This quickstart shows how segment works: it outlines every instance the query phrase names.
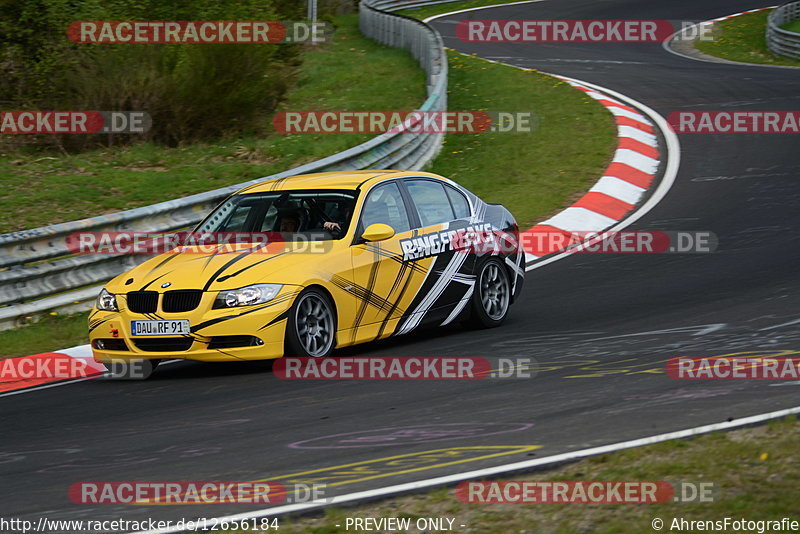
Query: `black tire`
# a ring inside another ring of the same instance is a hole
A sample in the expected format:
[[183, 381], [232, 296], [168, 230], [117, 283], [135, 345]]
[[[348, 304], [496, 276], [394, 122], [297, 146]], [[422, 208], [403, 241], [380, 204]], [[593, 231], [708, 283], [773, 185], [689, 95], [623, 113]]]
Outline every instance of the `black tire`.
[[145, 380], [150, 377], [161, 360], [157, 359], [136, 359], [123, 362], [103, 363], [107, 371], [106, 377], [111, 379], [120, 380]]
[[313, 288], [308, 288], [299, 294], [290, 310], [286, 328], [285, 341], [285, 355], [309, 357], [325, 357], [331, 354], [335, 345], [336, 333], [336, 314], [335, 309], [330, 299], [323, 291]]
[[476, 275], [476, 282], [470, 302], [470, 312], [469, 317], [465, 323], [472, 328], [492, 328], [501, 325], [507, 316], [511, 301], [511, 284], [508, 271], [500, 258], [490, 257], [484, 261], [480, 263]]

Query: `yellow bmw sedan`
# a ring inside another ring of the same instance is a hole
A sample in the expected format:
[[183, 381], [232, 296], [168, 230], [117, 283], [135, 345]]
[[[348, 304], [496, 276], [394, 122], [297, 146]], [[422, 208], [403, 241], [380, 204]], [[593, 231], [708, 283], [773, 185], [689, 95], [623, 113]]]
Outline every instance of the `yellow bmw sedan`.
[[95, 360], [108, 364], [134, 361], [154, 368], [161, 359], [216, 361], [272, 359], [287, 355], [325, 357], [337, 348], [407, 333], [426, 325], [444, 325], [458, 321], [485, 328], [501, 325], [522, 288], [524, 273], [524, 257], [515, 220], [502, 205], [486, 203], [451, 180], [433, 174], [415, 171], [370, 170], [303, 175], [267, 181], [241, 190], [227, 198], [193, 230], [192, 235], [248, 236], [230, 242], [201, 246], [196, 242], [175, 247], [114, 278], [102, 290], [89, 317], [90, 340]]

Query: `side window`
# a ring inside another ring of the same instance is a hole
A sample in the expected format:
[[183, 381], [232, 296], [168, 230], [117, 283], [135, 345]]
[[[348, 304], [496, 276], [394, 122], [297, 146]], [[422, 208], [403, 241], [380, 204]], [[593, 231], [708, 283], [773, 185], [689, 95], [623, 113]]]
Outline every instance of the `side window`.
[[422, 226], [428, 226], [443, 223], [455, 219], [454, 214], [443, 185], [437, 182], [426, 180], [411, 180], [406, 183], [412, 199], [416, 207]]
[[225, 226], [226, 231], [235, 232], [239, 232], [246, 231], [245, 224], [253, 208], [249, 205], [238, 205], [228, 217]]
[[364, 229], [372, 224], [381, 223], [390, 225], [398, 233], [410, 230], [410, 225], [405, 205], [397, 183], [388, 183], [372, 190], [366, 200], [363, 208], [361, 221]]
[[445, 189], [448, 197], [455, 212], [455, 217], [459, 219], [464, 218], [468, 218], [470, 215], [470, 211], [468, 202], [464, 195], [452, 187], [445, 185]]
[[270, 206], [266, 213], [263, 221], [260, 227], [259, 231], [264, 232], [272, 232], [275, 225], [275, 220], [278, 213], [277, 209], [274, 205], [270, 205]]

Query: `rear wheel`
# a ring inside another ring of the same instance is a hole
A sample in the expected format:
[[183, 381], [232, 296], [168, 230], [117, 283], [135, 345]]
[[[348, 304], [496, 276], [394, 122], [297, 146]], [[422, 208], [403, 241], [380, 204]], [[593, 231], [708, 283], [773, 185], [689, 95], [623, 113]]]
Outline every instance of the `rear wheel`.
[[471, 299], [470, 314], [467, 324], [475, 328], [489, 328], [499, 326], [506, 319], [511, 299], [511, 287], [508, 272], [499, 258], [491, 257], [481, 264], [478, 270], [475, 288]]
[[311, 357], [325, 357], [330, 355], [333, 350], [336, 331], [336, 320], [333, 306], [328, 297], [322, 291], [312, 288], [303, 291], [298, 297], [290, 310], [287, 326], [286, 337], [286, 344], [287, 354], [292, 355]]

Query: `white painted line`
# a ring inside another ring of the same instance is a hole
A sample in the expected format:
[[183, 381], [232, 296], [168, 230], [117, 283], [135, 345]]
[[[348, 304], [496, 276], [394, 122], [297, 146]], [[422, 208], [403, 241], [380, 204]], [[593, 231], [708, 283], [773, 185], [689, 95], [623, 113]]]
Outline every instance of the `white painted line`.
[[[417, 481], [332, 497], [323, 502], [302, 503], [273, 507], [216, 518], [221, 522], [241, 521], [266, 516], [272, 517], [288, 513], [312, 510], [326, 506], [343, 504], [438, 486], [447, 485], [466, 480], [481, 479], [509, 472], [528, 470], [541, 466], [564, 462], [672, 440], [681, 439], [716, 431], [726, 430], [759, 423], [772, 419], [800, 413], [800, 406], [792, 408], [751, 416], [736, 420], [710, 424], [687, 429], [550, 456]], [[146, 530], [135, 534], [171, 534], [183, 532], [181, 528]]]
[[635, 185], [615, 177], [604, 176], [588, 191], [592, 192], [596, 192], [605, 194], [618, 199], [624, 202], [635, 205], [644, 194], [646, 190]]
[[0, 398], [5, 397], [33, 392], [45, 389], [67, 385], [85, 381], [95, 379], [93, 378], [81, 378], [79, 379], [62, 381], [48, 384], [44, 384], [24, 389], [0, 393]]
[[652, 124], [643, 116], [637, 112], [628, 110], [620, 107], [611, 106], [606, 108], [610, 111], [613, 115], [627, 117], [640, 122], [644, 124], [652, 126]]
[[647, 174], [655, 175], [659, 165], [659, 161], [643, 154], [629, 149], [618, 149], [615, 154], [612, 163], [622, 163], [634, 168]]
[[764, 328], [759, 329], [759, 331], [763, 331], [780, 328], [782, 327], [789, 326], [796, 324], [800, 324], [800, 319], [796, 319], [791, 321], [776, 325], [771, 326]]
[[650, 146], [657, 147], [658, 145], [656, 136], [641, 129], [626, 125], [618, 126], [618, 137], [623, 138], [631, 138], [642, 143]]
[[500, 7], [523, 4], [530, 3], [535, 3], [545, 1], [543, 0], [525, 0], [523, 1], [513, 2], [488, 6], [475, 7], [458, 10], [440, 14], [431, 16], [426, 18], [422, 20], [423, 23], [427, 23], [438, 18], [451, 15], [460, 13], [473, 11], [478, 10], [483, 10], [493, 8]]
[[84, 345], [76, 346], [54, 352], [62, 353], [74, 358], [89, 358], [93, 357], [90, 345], [86, 344]]
[[[101, 377], [94, 377], [80, 378], [71, 380], [67, 380], [33, 386], [28, 388], [0, 393], [0, 398], [10, 396], [35, 392], [40, 390], [63, 386], [90, 380], [95, 380]], [[74, 354], [80, 354], [88, 351], [91, 356], [91, 350], [89, 344], [51, 352], [65, 353], [70, 350]], [[176, 359], [163, 361], [158, 365], [160, 367], [188, 360]], [[81, 356], [72, 356], [75, 357], [83, 357]]]
[[[585, 91], [586, 94], [591, 97], [598, 100], [607, 100], [619, 104], [623, 104], [607, 96], [595, 91], [589, 91]], [[581, 87], [580, 84], [572, 83], [570, 84], [574, 87]]]
[[587, 209], [580, 207], [569, 207], [564, 210], [553, 217], [539, 224], [549, 225], [564, 231], [571, 232], [598, 231], [608, 227], [616, 223], [616, 220]]
[[[32, 386], [28, 388], [0, 393], [0, 398], [15, 395], [72, 384], [88, 380], [95, 378], [93, 376], [88, 378], [79, 378], [51, 383], [48, 383]], [[87, 344], [50, 352], [64, 354], [70, 357], [80, 359], [85, 359], [92, 358], [91, 347]], [[92, 364], [95, 362], [92, 360]]]
[[[675, 181], [680, 165], [680, 143], [677, 136], [662, 116], [647, 106], [623, 94], [592, 83], [578, 80], [570, 79], [595, 90], [605, 92], [636, 109], [641, 111], [650, 118], [661, 132], [665, 140], [667, 161], [663, 176], [652, 194], [642, 206], [624, 219], [606, 231], [619, 231], [634, 223], [654, 208], [668, 193]], [[525, 271], [530, 271], [571, 256], [576, 251], [583, 247], [579, 246], [571, 251], [553, 255], [550, 257], [527, 266]]]

